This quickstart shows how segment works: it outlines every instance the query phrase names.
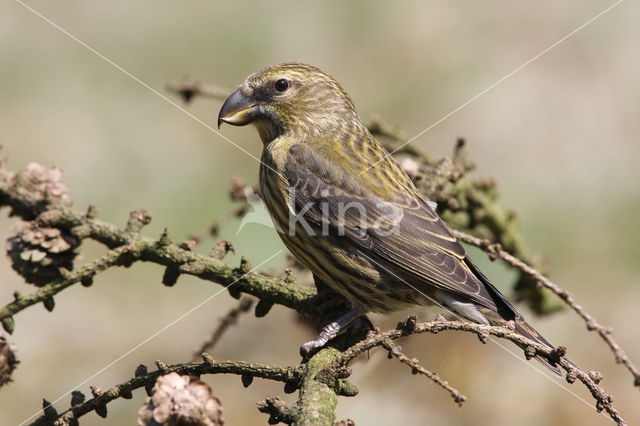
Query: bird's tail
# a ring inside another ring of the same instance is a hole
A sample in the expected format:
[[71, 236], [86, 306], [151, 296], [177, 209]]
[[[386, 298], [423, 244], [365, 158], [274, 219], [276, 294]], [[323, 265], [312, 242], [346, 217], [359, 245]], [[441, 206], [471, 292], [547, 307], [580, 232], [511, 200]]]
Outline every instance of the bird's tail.
[[[501, 293], [497, 290], [483, 273], [467, 257], [465, 261], [472, 271], [483, 283], [487, 291], [493, 296], [496, 303], [496, 310], [482, 309], [481, 310], [487, 320], [493, 325], [498, 325], [503, 326], [510, 318], [514, 320], [515, 326], [515, 331], [519, 334], [535, 342], [543, 345], [551, 349], [555, 348], [543, 335], [529, 325], [522, 316]], [[559, 366], [551, 360], [541, 355], [536, 355], [535, 359], [555, 374], [561, 377], [562, 372]], [[565, 357], [562, 357], [575, 367], [578, 368], [572, 361]]]
[[[551, 343], [525, 321], [521, 318], [515, 320], [515, 331], [519, 334], [533, 341], [544, 345], [551, 349], [555, 348]], [[542, 355], [536, 355], [535, 359], [557, 375], [562, 377], [562, 372], [558, 365]]]
[[[554, 349], [554, 347], [548, 340], [532, 327], [517, 313], [516, 319], [514, 320], [516, 333], [532, 341], [543, 345], [550, 349]], [[535, 355], [535, 359], [555, 374], [562, 377], [562, 371], [556, 363], [547, 358], [542, 355]], [[485, 316], [492, 325], [504, 326], [507, 321], [496, 312], [492, 311], [490, 312], [485, 312]], [[527, 348], [522, 347], [523, 350]]]

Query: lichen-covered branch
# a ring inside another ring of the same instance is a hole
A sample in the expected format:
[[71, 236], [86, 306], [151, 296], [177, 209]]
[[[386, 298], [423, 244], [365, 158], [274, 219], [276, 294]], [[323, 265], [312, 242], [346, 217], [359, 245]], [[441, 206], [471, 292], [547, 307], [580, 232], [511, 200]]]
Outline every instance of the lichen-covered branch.
[[5, 330], [9, 333], [13, 333], [15, 325], [13, 315], [30, 306], [39, 303], [43, 303], [48, 311], [54, 308], [53, 296], [68, 287], [79, 282], [86, 286], [91, 285], [93, 277], [97, 274], [111, 267], [121, 264], [121, 258], [128, 250], [128, 246], [121, 246], [121, 247], [111, 250], [104, 255], [92, 261], [87, 264], [76, 268], [72, 271], [65, 271], [60, 279], [42, 286], [37, 290], [27, 295], [23, 295], [18, 292], [14, 293], [14, 300], [0, 309], [0, 319]]
[[33, 304], [43, 302], [70, 285], [83, 280], [89, 280], [98, 272], [109, 266], [118, 265], [129, 266], [135, 260], [157, 263], [167, 268], [164, 281], [165, 285], [173, 285], [180, 274], [187, 274], [227, 286], [234, 284], [229, 290], [234, 297], [238, 297], [243, 292], [257, 297], [266, 302], [283, 305], [298, 310], [303, 309], [304, 303], [315, 294], [315, 290], [280, 278], [270, 277], [254, 272], [249, 262], [244, 258], [239, 267], [233, 267], [214, 257], [203, 256], [171, 242], [166, 232], [156, 239], [143, 236], [129, 222], [128, 229], [123, 229], [95, 218], [95, 208], [90, 215], [76, 212], [56, 199], [41, 197], [23, 187], [12, 184], [4, 179], [0, 184], [0, 206], [11, 206], [14, 214], [29, 220], [34, 220], [40, 226], [62, 229], [80, 239], [91, 238], [111, 248], [120, 248], [103, 257], [72, 272], [63, 272], [60, 279], [44, 285], [37, 291], [29, 295], [22, 296], [0, 309], [0, 320], [11, 322], [12, 315]]
[[460, 240], [478, 247], [487, 252], [492, 259], [499, 258], [505, 261], [512, 266], [519, 269], [534, 279], [538, 285], [551, 291], [559, 297], [585, 321], [588, 330], [597, 332], [606, 343], [614, 354], [616, 362], [625, 366], [634, 377], [634, 386], [640, 387], [640, 372], [617, 342], [613, 338], [611, 328], [602, 325], [580, 305], [576, 303], [574, 296], [566, 290], [559, 287], [535, 269], [503, 249], [501, 245], [485, 239], [481, 239], [459, 231], [453, 231], [455, 236]]
[[338, 400], [338, 391], [325, 381], [319, 380], [318, 375], [339, 353], [336, 349], [328, 348], [320, 351], [306, 363], [300, 384], [299, 397], [296, 404], [297, 408], [295, 419], [292, 424], [296, 426], [327, 425], [332, 425], [335, 420], [335, 410]]
[[268, 424], [276, 424], [281, 423], [290, 424], [295, 421], [296, 415], [296, 411], [294, 408], [287, 406], [285, 402], [280, 397], [267, 397], [264, 401], [258, 402], [258, 410], [263, 413], [269, 414]]

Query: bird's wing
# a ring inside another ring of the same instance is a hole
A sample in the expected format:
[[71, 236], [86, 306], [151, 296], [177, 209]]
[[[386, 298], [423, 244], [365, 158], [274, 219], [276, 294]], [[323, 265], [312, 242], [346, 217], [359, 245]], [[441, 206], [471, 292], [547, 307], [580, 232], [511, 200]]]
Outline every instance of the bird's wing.
[[468, 265], [465, 250], [426, 201], [410, 188], [395, 192], [392, 200], [382, 199], [374, 189], [364, 185], [321, 151], [307, 145], [303, 152], [289, 153], [283, 174], [289, 185], [290, 207], [305, 220], [319, 227], [323, 226], [344, 239], [346, 244], [351, 244], [404, 280], [429, 284], [454, 296], [462, 295], [465, 299], [495, 311], [500, 304], [496, 298], [504, 301], [511, 306], [493, 287], [475, 274]]

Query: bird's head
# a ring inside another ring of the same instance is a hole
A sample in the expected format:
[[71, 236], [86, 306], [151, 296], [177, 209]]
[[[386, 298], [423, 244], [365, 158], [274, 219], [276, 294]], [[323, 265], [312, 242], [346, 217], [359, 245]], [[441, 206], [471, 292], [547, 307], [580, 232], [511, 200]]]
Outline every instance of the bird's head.
[[318, 136], [326, 132], [343, 131], [347, 125], [362, 125], [352, 102], [347, 94], [333, 78], [315, 67], [297, 63], [287, 63], [266, 68], [256, 72], [247, 77], [237, 90], [224, 102], [218, 117], [218, 127], [224, 122], [234, 125], [241, 126], [253, 123], [257, 128], [264, 143], [268, 143], [280, 136], [288, 133], [309, 136]]

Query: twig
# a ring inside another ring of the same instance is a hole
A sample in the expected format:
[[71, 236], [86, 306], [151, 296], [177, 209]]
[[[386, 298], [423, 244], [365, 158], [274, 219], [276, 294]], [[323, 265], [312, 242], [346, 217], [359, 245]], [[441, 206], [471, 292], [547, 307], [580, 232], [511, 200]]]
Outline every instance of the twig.
[[525, 353], [528, 358], [539, 355], [552, 359], [567, 372], [567, 381], [572, 384], [577, 378], [589, 389], [596, 402], [596, 408], [599, 412], [605, 410], [616, 424], [622, 426], [627, 424], [617, 410], [612, 405], [612, 396], [606, 393], [597, 383], [601, 378], [596, 373], [588, 374], [577, 368], [570, 362], [559, 356], [556, 349], [552, 349], [532, 341], [510, 329], [504, 327], [454, 321], [437, 320], [408, 326], [403, 326], [396, 329], [374, 334], [352, 346], [335, 358], [325, 369], [327, 374], [345, 367], [352, 360], [364, 352], [376, 346], [382, 346], [386, 340], [395, 340], [404, 336], [421, 333], [429, 333], [436, 334], [442, 331], [452, 330], [469, 332], [477, 335], [483, 343], [487, 341], [489, 335], [509, 340], [526, 349]]
[[32, 305], [51, 299], [54, 295], [74, 284], [81, 282], [85, 285], [90, 285], [92, 280], [95, 275], [113, 266], [121, 265], [122, 255], [128, 252], [128, 246], [121, 246], [121, 247], [111, 250], [101, 257], [94, 260], [70, 272], [66, 272], [63, 278], [42, 286], [36, 291], [27, 295], [16, 294], [13, 302], [9, 303], [0, 309], [0, 319], [7, 333], [13, 333], [13, 315]]
[[105, 406], [109, 402], [119, 398], [130, 399], [134, 390], [144, 387], [150, 389], [159, 376], [174, 372], [183, 375], [224, 374], [248, 375], [287, 383], [300, 381], [301, 368], [285, 367], [276, 367], [239, 361], [216, 361], [207, 354], [203, 354], [203, 361], [199, 363], [191, 363], [177, 364], [168, 366], [161, 362], [155, 362], [159, 369], [147, 374], [145, 366], [140, 366], [136, 371], [136, 377], [102, 392], [95, 392], [94, 397], [81, 403], [76, 404], [53, 418], [43, 415], [31, 424], [36, 425], [67, 425], [71, 419], [76, 419], [90, 412]]
[[192, 359], [194, 361], [201, 357], [201, 354], [205, 352], [210, 352], [227, 329], [231, 326], [236, 323], [238, 318], [241, 314], [250, 310], [253, 304], [253, 300], [247, 296], [243, 296], [238, 302], [225, 316], [221, 318], [218, 325], [201, 345], [194, 353]]
[[401, 348], [393, 343], [389, 338], [381, 342], [381, 344], [389, 353], [389, 357], [391, 358], [395, 357], [402, 363], [410, 367], [413, 374], [420, 374], [428, 378], [442, 388], [449, 392], [455, 403], [456, 403], [460, 406], [468, 399], [446, 381], [441, 378], [438, 374], [430, 371], [421, 366], [416, 358], [410, 358], [401, 352]]
[[373, 115], [370, 119], [366, 126], [372, 135], [381, 137], [380, 141], [388, 152], [393, 152], [394, 155], [401, 154], [406, 154], [417, 159], [426, 164], [433, 165], [437, 163], [436, 159], [429, 154], [421, 150], [412, 144], [406, 144], [407, 137], [402, 130], [398, 127], [390, 124], [377, 115]]
[[224, 100], [231, 94], [232, 90], [208, 83], [204, 83], [190, 76], [185, 76], [180, 82], [170, 82], [167, 86], [167, 90], [170, 92], [178, 95], [187, 103], [191, 101], [196, 97], [200, 97], [211, 98], [220, 100]]
[[250, 202], [249, 197], [254, 198], [259, 198], [260, 190], [258, 185], [248, 186], [244, 177], [236, 175], [231, 178], [229, 194], [230, 200], [241, 203], [234, 207], [229, 211], [217, 219], [204, 231], [190, 235], [189, 239], [195, 242], [196, 246], [204, 239], [208, 237], [217, 237], [219, 233], [220, 228], [233, 218], [240, 218], [249, 210]]
[[550, 290], [559, 297], [569, 306], [585, 321], [588, 330], [597, 332], [606, 343], [614, 354], [616, 362], [623, 365], [630, 371], [634, 378], [634, 386], [640, 387], [640, 372], [617, 342], [613, 338], [611, 328], [602, 325], [580, 305], [577, 304], [573, 295], [569, 292], [559, 287], [535, 269], [506, 251], [498, 244], [490, 242], [489, 240], [478, 238], [460, 231], [453, 231], [454, 235], [460, 240], [478, 247], [487, 252], [492, 259], [498, 258], [502, 259], [512, 266], [519, 269], [533, 278], [540, 285]]
[[240, 217], [244, 215], [248, 208], [250, 204], [243, 202], [218, 218], [204, 231], [197, 233], [189, 235], [188, 239], [195, 241], [196, 246], [204, 239], [210, 237], [214, 237], [218, 236], [220, 228], [230, 220], [236, 217]]
[[[444, 158], [438, 161], [422, 160], [415, 158], [405, 159], [401, 164], [421, 192], [429, 199], [437, 203], [438, 212], [451, 228], [463, 229], [498, 242], [515, 255], [529, 263], [534, 264], [532, 259], [528, 254], [517, 215], [514, 211], [506, 211], [497, 202], [498, 193], [496, 180], [488, 177], [473, 178], [468, 174], [475, 168], [475, 164], [468, 159], [466, 141], [460, 137], [457, 141], [451, 158]], [[532, 279], [527, 274], [520, 274], [515, 284], [515, 291], [537, 314], [548, 314], [558, 309], [562, 305], [550, 303], [554, 300], [549, 294], [538, 289]]]
[[279, 277], [284, 275], [286, 280], [290, 282], [295, 282], [296, 278], [295, 273], [293, 269], [302, 270], [307, 268], [302, 264], [292, 255], [289, 252], [287, 256], [287, 261], [283, 267], [277, 268], [269, 269], [262, 271], [263, 275], [274, 277]]
[[268, 422], [270, 424], [274, 424], [281, 423], [290, 424], [294, 422], [296, 417], [296, 410], [291, 407], [287, 406], [285, 402], [280, 398], [276, 396], [277, 397], [267, 397], [265, 400], [258, 403], [258, 409], [259, 411], [270, 415]]

